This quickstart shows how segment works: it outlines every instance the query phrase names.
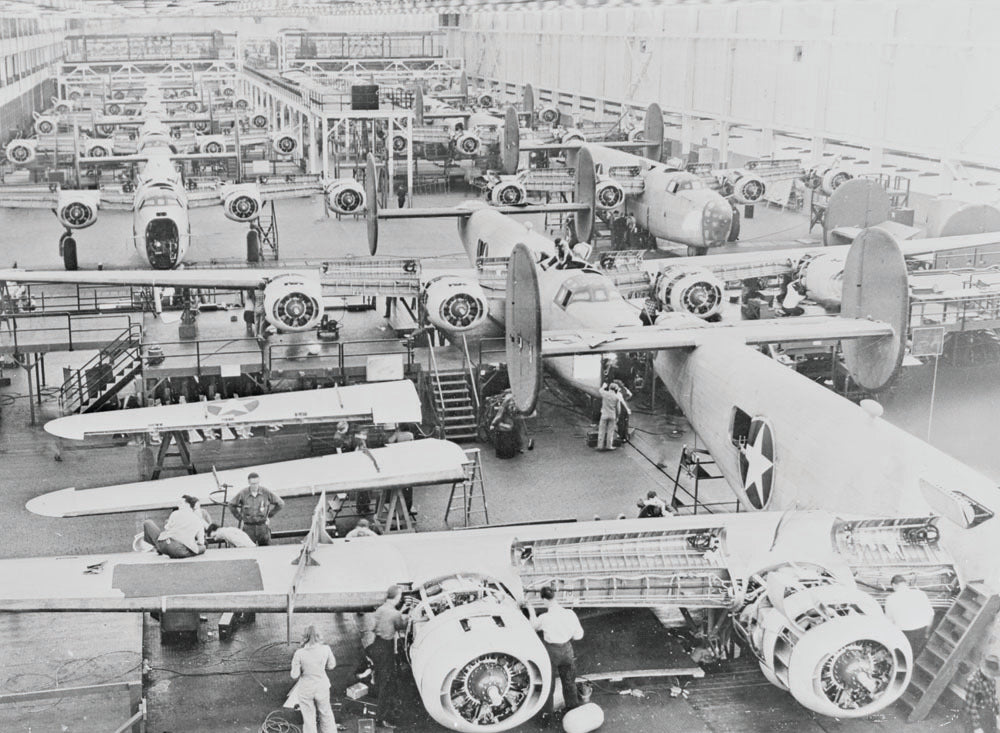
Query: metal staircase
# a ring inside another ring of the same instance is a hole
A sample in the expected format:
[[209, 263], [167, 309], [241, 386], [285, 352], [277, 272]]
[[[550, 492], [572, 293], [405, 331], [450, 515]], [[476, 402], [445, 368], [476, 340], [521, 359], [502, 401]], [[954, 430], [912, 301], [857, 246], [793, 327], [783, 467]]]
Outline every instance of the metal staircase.
[[476, 440], [478, 424], [478, 397], [469, 383], [470, 374], [463, 369], [443, 370], [438, 368], [433, 345], [429, 350], [431, 367], [430, 378], [431, 400], [444, 439], [456, 441]]
[[[476, 448], [465, 451], [469, 459], [465, 465], [466, 477], [464, 481], [452, 485], [445, 516], [445, 523], [447, 523], [451, 514], [460, 510], [462, 515], [463, 527], [488, 524], [489, 520], [480, 450]], [[476, 522], [472, 520], [477, 516], [482, 516], [482, 522]]]
[[59, 390], [59, 401], [62, 414], [87, 413], [98, 410], [106, 405], [141, 372], [143, 366], [141, 351], [141, 326], [133, 323], [82, 367], [76, 370], [65, 370], [65, 379]]
[[910, 708], [908, 722], [916, 722], [924, 719], [951, 683], [961, 662], [968, 657], [982, 641], [993, 623], [1000, 605], [1000, 596], [988, 592], [981, 582], [971, 582], [962, 591], [944, 617], [934, 630], [924, 648], [916, 659], [910, 685], [900, 700]]

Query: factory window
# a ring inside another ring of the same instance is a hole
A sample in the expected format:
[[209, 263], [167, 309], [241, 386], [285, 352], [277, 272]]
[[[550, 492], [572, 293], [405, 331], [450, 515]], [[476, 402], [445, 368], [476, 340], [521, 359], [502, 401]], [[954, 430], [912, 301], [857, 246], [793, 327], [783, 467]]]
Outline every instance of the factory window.
[[751, 426], [752, 420], [751, 416], [739, 408], [734, 406], [732, 414], [730, 430], [732, 442], [738, 449], [746, 444]]

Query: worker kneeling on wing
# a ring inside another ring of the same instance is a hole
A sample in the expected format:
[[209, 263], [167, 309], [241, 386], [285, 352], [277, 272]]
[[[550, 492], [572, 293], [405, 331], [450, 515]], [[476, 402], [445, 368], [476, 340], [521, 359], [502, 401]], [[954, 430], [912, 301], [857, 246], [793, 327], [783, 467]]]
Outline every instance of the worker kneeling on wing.
[[173, 558], [186, 558], [205, 553], [205, 524], [201, 516], [194, 510], [199, 501], [194, 497], [186, 495], [178, 503], [177, 508], [170, 514], [162, 531], [154, 521], [148, 519], [143, 522], [144, 540], [155, 548], [158, 553]]

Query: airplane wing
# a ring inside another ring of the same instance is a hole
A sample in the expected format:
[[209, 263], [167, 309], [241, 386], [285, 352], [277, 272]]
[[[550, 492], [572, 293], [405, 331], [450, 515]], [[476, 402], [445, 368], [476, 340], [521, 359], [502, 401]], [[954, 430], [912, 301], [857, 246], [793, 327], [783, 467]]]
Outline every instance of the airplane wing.
[[67, 416], [46, 423], [45, 430], [58, 438], [78, 440], [91, 436], [127, 433], [146, 433], [224, 427], [249, 427], [259, 425], [300, 424], [364, 419], [379, 424], [421, 422], [420, 401], [413, 383], [408, 379], [293, 392], [285, 392], [261, 396], [197, 402]]
[[56, 207], [59, 197], [59, 190], [53, 190], [47, 184], [43, 185], [20, 185], [4, 186], [0, 192], [0, 207], [9, 208], [43, 208], [48, 209]]
[[257, 184], [262, 197], [266, 201], [310, 196], [322, 192], [324, 188], [321, 176], [291, 176], [286, 179], [274, 180], [273, 178]]
[[578, 354], [652, 350], [678, 348], [691, 348], [720, 339], [733, 340], [750, 345], [783, 342], [821, 341], [892, 335], [892, 328], [886, 323], [833, 316], [804, 316], [795, 318], [713, 323], [684, 319], [680, 325], [623, 327], [604, 331], [571, 330], [545, 331], [542, 337], [542, 356], [558, 356]]
[[[481, 528], [458, 531], [389, 534], [376, 538], [340, 539], [311, 548], [312, 566], [295, 567], [301, 548], [310, 544], [210, 551], [189, 560], [170, 559], [151, 553], [124, 552], [99, 555], [0, 560], [0, 611], [115, 611], [208, 610], [288, 611], [294, 600], [294, 610], [309, 612], [367, 610], [384, 600], [385, 588], [393, 584], [412, 584], [462, 573], [484, 574], [505, 584], [516, 598], [537, 601], [540, 588], [553, 583], [560, 589], [560, 603], [577, 607], [647, 607], [730, 608], [748, 577], [778, 561], [813, 562], [836, 572], [845, 582], [862, 572], [869, 587], [884, 594], [893, 574], [925, 564], [927, 550], [947, 569], [949, 556], [935, 544], [922, 549], [920, 559], [891, 556], [887, 565], [872, 560], [863, 543], [840, 541], [851, 534], [896, 537], [912, 525], [921, 526], [933, 521], [925, 517], [907, 521], [834, 517], [820, 512], [748, 513]], [[815, 546], [797, 540], [815, 536]], [[776, 538], [775, 544], [761, 543], [761, 537]]]
[[[476, 209], [459, 207], [442, 207], [438, 208], [428, 207], [429, 208], [397, 209], [383, 209], [378, 212], [378, 219], [452, 218], [471, 215]], [[554, 204], [514, 206], [489, 206], [490, 209], [506, 214], [560, 213], [559, 212], [569, 213], [579, 211], [589, 211], [592, 206], [582, 203], [552, 203]]]
[[360, 451], [265, 464], [209, 473], [86, 489], [68, 488], [40, 495], [28, 501], [27, 509], [36, 514], [52, 517], [71, 517], [173, 508], [184, 493], [199, 498], [204, 506], [224, 503], [225, 497], [219, 489], [220, 485], [229, 487], [229, 497], [246, 485], [246, 476], [251, 472], [258, 472], [265, 486], [281, 497], [286, 498], [366, 490], [382, 490], [462, 481], [465, 477], [466, 454], [458, 445], [444, 440], [425, 439], [370, 449], [371, 457]]
[[[130, 154], [95, 157], [81, 156], [77, 159], [81, 165], [96, 165], [113, 166], [125, 163], [138, 163], [145, 162], [150, 158], [147, 154]], [[236, 152], [230, 153], [171, 153], [170, 158], [174, 160], [207, 161], [225, 159], [233, 159], [237, 157]]]
[[75, 271], [0, 269], [0, 281], [34, 283], [82, 284], [93, 285], [129, 285], [159, 287], [190, 287], [243, 289], [260, 288], [277, 276], [291, 272], [307, 274], [307, 271], [294, 270], [238, 269], [116, 270], [79, 270]]

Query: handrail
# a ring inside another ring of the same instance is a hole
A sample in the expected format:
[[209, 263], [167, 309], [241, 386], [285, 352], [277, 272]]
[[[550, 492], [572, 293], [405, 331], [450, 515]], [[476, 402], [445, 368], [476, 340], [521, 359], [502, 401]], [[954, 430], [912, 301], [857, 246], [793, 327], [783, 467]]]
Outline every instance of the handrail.
[[60, 410], [65, 414], [78, 411], [85, 404], [84, 395], [86, 391], [83, 376], [95, 366], [107, 366], [113, 374], [122, 362], [123, 357], [130, 361], [135, 361], [141, 357], [141, 344], [142, 328], [140, 324], [130, 324], [120, 335], [110, 342], [82, 366], [75, 370], [69, 378], [60, 386], [59, 393]]
[[[85, 318], [98, 319], [104, 317], [116, 316], [120, 317], [119, 325], [115, 328], [76, 328], [77, 339], [82, 334], [111, 332], [120, 333], [121, 321], [127, 322], [130, 326], [134, 324], [129, 314], [84, 315], [67, 312], [45, 313], [26, 312], [28, 313], [5, 314], [0, 321], [7, 324], [6, 332], [12, 340], [15, 352], [20, 352], [22, 346], [30, 352], [33, 344], [22, 344], [19, 339], [19, 333], [28, 334], [36, 334], [50, 332], [66, 333], [66, 348], [61, 350], [73, 351], [75, 348], [73, 318]], [[35, 328], [23, 328], [19, 325], [22, 321], [27, 322], [42, 318], [51, 319], [65, 319], [65, 324]]]
[[463, 332], [462, 337], [464, 359], [468, 370], [471, 388], [476, 409], [476, 415], [479, 415], [481, 407], [478, 391], [476, 375], [473, 370], [466, 336]]
[[[443, 413], [445, 404], [443, 391], [441, 387], [440, 377], [435, 355], [433, 344], [429, 340], [428, 350], [430, 358], [432, 377], [437, 390], [442, 412]], [[439, 414], [436, 406], [434, 406], [435, 415], [439, 418], [443, 438], [444, 424], [444, 418], [443, 414]]]

